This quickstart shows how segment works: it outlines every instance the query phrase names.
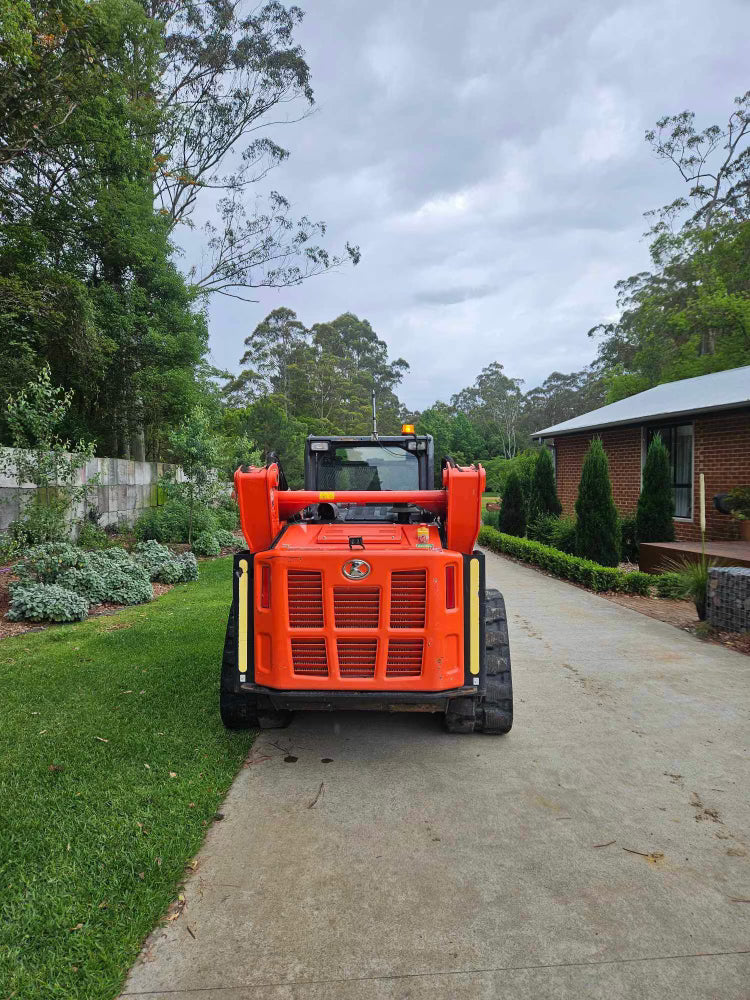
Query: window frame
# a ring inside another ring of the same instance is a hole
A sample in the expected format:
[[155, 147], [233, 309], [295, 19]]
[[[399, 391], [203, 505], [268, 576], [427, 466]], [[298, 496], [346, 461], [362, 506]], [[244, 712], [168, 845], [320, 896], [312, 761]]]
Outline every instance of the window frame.
[[689, 489], [690, 503], [690, 516], [680, 516], [676, 514], [672, 517], [675, 522], [689, 524], [695, 522], [695, 428], [694, 421], [677, 420], [664, 423], [653, 423], [643, 426], [642, 431], [641, 490], [643, 485], [643, 473], [649, 444], [655, 434], [664, 431], [670, 431], [671, 442], [665, 442], [670, 452], [670, 456], [674, 454], [674, 443], [677, 428], [684, 427], [689, 427], [691, 444], [690, 483], [679, 483], [675, 482], [676, 472], [672, 461], [672, 489]]

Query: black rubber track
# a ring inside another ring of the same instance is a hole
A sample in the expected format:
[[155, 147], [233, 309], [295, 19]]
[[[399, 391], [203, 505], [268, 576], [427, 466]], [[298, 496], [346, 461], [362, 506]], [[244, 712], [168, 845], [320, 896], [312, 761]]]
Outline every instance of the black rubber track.
[[485, 594], [485, 626], [486, 692], [481, 699], [467, 697], [452, 700], [445, 714], [445, 725], [449, 732], [460, 733], [482, 732], [493, 734], [504, 734], [510, 731], [513, 721], [513, 703], [511, 665], [507, 619], [503, 596], [498, 589], [486, 589]]
[[256, 699], [249, 695], [235, 693], [233, 689], [237, 668], [235, 653], [236, 616], [234, 605], [229, 614], [222, 660], [220, 687], [220, 713], [223, 724], [229, 730], [240, 730], [270, 728], [282, 728], [288, 725], [291, 720], [293, 713], [289, 711], [276, 710], [269, 706], [258, 705]]

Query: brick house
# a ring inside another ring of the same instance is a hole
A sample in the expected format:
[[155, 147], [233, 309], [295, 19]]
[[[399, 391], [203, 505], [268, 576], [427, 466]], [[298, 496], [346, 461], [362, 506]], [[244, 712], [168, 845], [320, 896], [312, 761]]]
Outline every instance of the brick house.
[[640, 492], [642, 471], [648, 444], [655, 433], [660, 433], [670, 453], [675, 501], [675, 535], [678, 542], [699, 539], [699, 474], [704, 473], [706, 489], [707, 533], [708, 540], [733, 540], [739, 536], [738, 522], [714, 509], [713, 496], [741, 485], [750, 485], [750, 366], [668, 383], [536, 432], [533, 438], [544, 441], [553, 448], [558, 491], [565, 513], [573, 513], [585, 453], [593, 436], [600, 436], [608, 458], [615, 502], [621, 515], [635, 513]]

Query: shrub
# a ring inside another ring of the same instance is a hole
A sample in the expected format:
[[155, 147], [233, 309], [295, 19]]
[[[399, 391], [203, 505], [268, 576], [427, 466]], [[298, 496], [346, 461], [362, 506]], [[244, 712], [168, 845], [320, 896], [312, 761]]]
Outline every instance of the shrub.
[[575, 554], [575, 546], [576, 524], [575, 520], [572, 516], [559, 517], [552, 515], [541, 515], [528, 527], [528, 536], [532, 539], [551, 546], [569, 554]]
[[[190, 524], [190, 511], [189, 506], [178, 498], [171, 498], [161, 507], [147, 509], [137, 520], [134, 529], [136, 536], [141, 540], [155, 540], [161, 542], [187, 542]], [[216, 512], [212, 509], [196, 504], [193, 509], [193, 534], [212, 533], [218, 528]]]
[[155, 540], [151, 539], [147, 541], [138, 543], [134, 552], [134, 558], [147, 572], [151, 580], [160, 580], [164, 582], [175, 582], [164, 580], [160, 575], [166, 566], [177, 561], [170, 550]]
[[739, 520], [750, 520], [750, 486], [740, 486], [732, 489], [728, 495], [729, 506], [733, 517]]
[[523, 539], [501, 533], [490, 527], [480, 529], [479, 541], [494, 551], [502, 552], [520, 560], [537, 566], [557, 576], [580, 584], [596, 592], [608, 590], [647, 594], [653, 580], [648, 574], [636, 573], [626, 573], [617, 568], [604, 566], [580, 557], [561, 552], [557, 549], [529, 539]]
[[80, 528], [77, 540], [77, 544], [82, 548], [92, 550], [96, 550], [107, 548], [110, 544], [110, 540], [106, 532], [97, 525], [89, 521], [85, 521]]
[[[552, 534], [557, 517], [551, 514], [539, 514], [527, 525], [527, 534], [530, 539], [546, 545], [551, 545]], [[491, 526], [497, 527], [495, 524]]]
[[685, 589], [685, 582], [678, 572], [666, 572], [658, 575], [654, 579], [654, 586], [658, 596], [662, 598], [675, 599], [682, 599], [686, 596]]
[[7, 616], [12, 622], [23, 620], [37, 622], [45, 621], [58, 622], [82, 621], [87, 617], [89, 606], [88, 601], [81, 595], [55, 584], [32, 583], [23, 585], [18, 583], [11, 589], [9, 609]]
[[636, 531], [636, 519], [635, 515], [628, 515], [620, 519], [621, 551], [621, 556], [623, 560], [631, 563], [638, 563], [639, 553]]
[[44, 494], [40, 494], [31, 501], [26, 502], [20, 514], [10, 526], [9, 531], [12, 537], [23, 547], [49, 543], [62, 543], [70, 538], [70, 526], [67, 519], [69, 501], [63, 497], [55, 495], [51, 490], [46, 490]]
[[520, 480], [517, 474], [513, 471], [508, 479], [505, 491], [503, 496], [498, 525], [498, 530], [504, 533], [520, 537], [524, 535], [526, 527], [525, 510]]
[[151, 580], [169, 584], [174, 584], [180, 582], [187, 582], [197, 579], [197, 564], [193, 555], [189, 553], [178, 556], [154, 540], [138, 543], [135, 550], [134, 558], [147, 572]]
[[500, 510], [484, 510], [482, 513], [482, 523], [495, 528], [498, 529], [499, 525]]
[[21, 552], [21, 544], [8, 532], [2, 532], [0, 535], [0, 565], [4, 565], [8, 563], [19, 556]]
[[56, 583], [67, 590], [74, 592], [87, 599], [90, 604], [99, 604], [107, 599], [107, 587], [101, 574], [90, 565], [86, 565], [80, 568], [70, 568], [63, 571], [57, 576]]
[[636, 515], [636, 535], [639, 542], [668, 541], [674, 540], [674, 503], [669, 454], [658, 433], [650, 443], [643, 472], [643, 482]]
[[192, 544], [192, 550], [196, 555], [209, 556], [218, 556], [220, 553], [220, 544], [214, 535], [207, 532], [203, 532], [195, 537]]
[[127, 605], [149, 602], [152, 598], [153, 594], [148, 572], [131, 557], [123, 548], [112, 548], [104, 551], [94, 552], [88, 556], [90, 566], [101, 576], [104, 586], [104, 601]]
[[23, 558], [14, 568], [14, 572], [21, 582], [36, 583], [52, 583], [56, 582], [58, 574], [67, 569], [80, 568], [87, 564], [87, 556], [81, 549], [69, 543], [45, 543], [28, 549]]
[[616, 567], [620, 561], [619, 520], [612, 494], [607, 457], [600, 438], [594, 437], [585, 458], [575, 508], [577, 517], [576, 534], [576, 552], [580, 556], [605, 566]]
[[552, 527], [551, 538], [551, 544], [561, 551], [571, 555], [575, 554], [576, 550], [576, 521], [574, 517], [570, 516], [557, 518]]
[[537, 455], [532, 476], [527, 516], [531, 519], [544, 515], [560, 515], [563, 511], [556, 489], [555, 472], [551, 452], [544, 446]]
[[191, 552], [185, 552], [176, 557], [177, 562], [181, 563], [182, 569], [181, 582], [193, 582], [198, 580], [199, 574], [197, 562], [195, 555]]
[[221, 548], [236, 546], [237, 540], [232, 532], [218, 527], [213, 533]]
[[705, 620], [707, 590], [710, 570], [718, 565], [717, 561], [706, 557], [703, 554], [699, 560], [692, 560], [685, 556], [670, 560], [667, 564], [680, 580], [683, 588], [683, 596], [692, 599], [695, 605], [698, 616], [701, 621]]
[[650, 596], [652, 585], [653, 587], [654, 579], [650, 574], [637, 571], [627, 573], [623, 573], [622, 588], [623, 592], [633, 594], [645, 596]]
[[223, 529], [232, 532], [239, 528], [239, 511], [237, 503], [232, 495], [220, 497], [213, 511], [218, 526]]

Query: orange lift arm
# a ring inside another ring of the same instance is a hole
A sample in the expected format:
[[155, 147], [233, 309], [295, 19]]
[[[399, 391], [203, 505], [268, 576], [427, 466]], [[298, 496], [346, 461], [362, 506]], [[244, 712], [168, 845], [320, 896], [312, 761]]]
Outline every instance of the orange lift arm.
[[334, 502], [340, 504], [386, 504], [411, 503], [441, 517], [445, 523], [448, 549], [469, 554], [473, 551], [481, 524], [481, 499], [486, 479], [485, 470], [480, 466], [464, 467], [446, 466], [443, 472], [443, 490], [387, 491], [342, 491], [278, 490], [279, 476], [278, 466], [274, 463], [266, 468], [237, 469], [234, 479], [243, 532], [250, 551], [257, 552], [267, 550], [281, 529], [282, 524], [305, 508], [323, 502]]

